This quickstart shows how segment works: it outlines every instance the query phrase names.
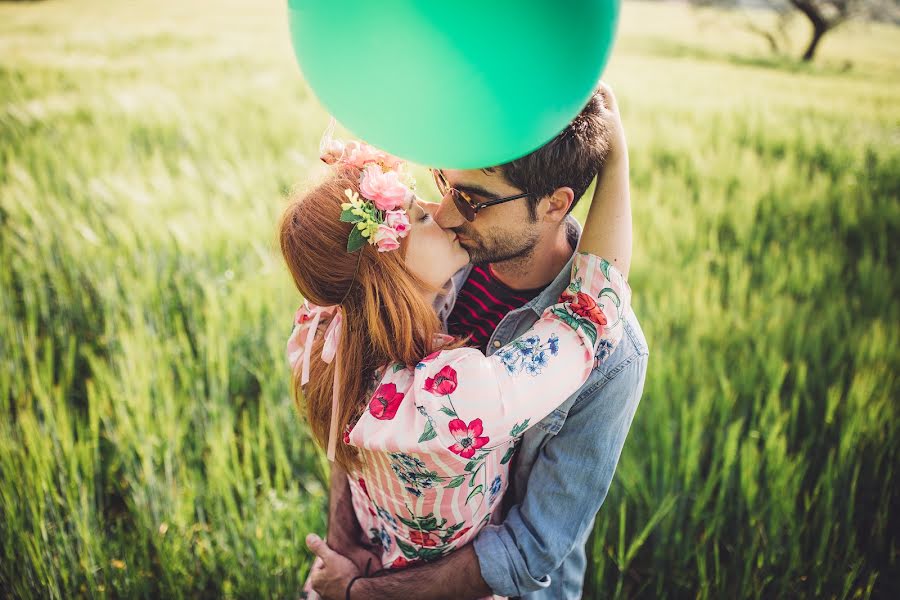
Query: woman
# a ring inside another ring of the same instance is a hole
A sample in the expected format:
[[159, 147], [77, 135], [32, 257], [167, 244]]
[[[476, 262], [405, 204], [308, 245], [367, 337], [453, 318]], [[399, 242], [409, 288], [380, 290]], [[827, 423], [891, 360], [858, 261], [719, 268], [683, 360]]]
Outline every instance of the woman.
[[[307, 416], [315, 439], [349, 475], [355, 514], [381, 556], [380, 568], [402, 568], [420, 561], [434, 560], [468, 542], [489, 521], [507, 485], [508, 464], [520, 436], [575, 392], [586, 380], [593, 367], [598, 345], [616, 346], [631, 296], [624, 275], [600, 257], [609, 257], [626, 266], [630, 260], [630, 236], [601, 236], [602, 226], [629, 209], [627, 189], [598, 189], [587, 217], [567, 292], [524, 334], [490, 357], [442, 334], [432, 305], [445, 284], [469, 260], [453, 233], [436, 226], [427, 207], [413, 194], [400, 161], [364, 144], [328, 142], [322, 157], [334, 170], [325, 182], [292, 202], [283, 215], [280, 232], [281, 249], [299, 291], [311, 304], [299, 309], [289, 346], [296, 396], [305, 400]], [[613, 144], [625, 148], [613, 97], [605, 93], [610, 126], [614, 128]], [[627, 176], [609, 179], [627, 182]]]

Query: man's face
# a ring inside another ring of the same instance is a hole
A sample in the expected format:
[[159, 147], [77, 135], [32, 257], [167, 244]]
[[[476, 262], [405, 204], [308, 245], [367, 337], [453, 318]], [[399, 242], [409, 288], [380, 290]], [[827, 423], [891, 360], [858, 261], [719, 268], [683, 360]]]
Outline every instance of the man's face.
[[[447, 194], [442, 198], [439, 209], [434, 215], [436, 222], [443, 228], [453, 230], [459, 237], [459, 243], [469, 254], [471, 262], [476, 264], [495, 263], [526, 256], [532, 252], [541, 234], [541, 221], [532, 219], [528, 204], [533, 201], [526, 197], [481, 209], [473, 222], [468, 222], [456, 207], [451, 195]], [[525, 192], [509, 184], [498, 169], [489, 173], [481, 170], [441, 170], [442, 174], [451, 187], [467, 193], [476, 203], [519, 194]]]

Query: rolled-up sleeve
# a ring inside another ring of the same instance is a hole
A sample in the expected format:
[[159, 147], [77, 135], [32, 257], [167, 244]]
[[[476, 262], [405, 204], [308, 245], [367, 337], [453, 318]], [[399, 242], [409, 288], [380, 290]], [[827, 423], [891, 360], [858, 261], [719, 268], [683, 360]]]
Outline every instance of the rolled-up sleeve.
[[528, 477], [527, 492], [521, 502], [511, 508], [502, 524], [486, 526], [474, 541], [482, 576], [496, 594], [507, 596], [519, 596], [548, 587], [551, 583], [550, 576], [585, 537], [606, 496], [629, 429], [643, 390], [648, 358], [645, 351], [625, 360], [612, 378], [605, 378], [584, 390], [572, 407], [561, 430], [545, 444]]

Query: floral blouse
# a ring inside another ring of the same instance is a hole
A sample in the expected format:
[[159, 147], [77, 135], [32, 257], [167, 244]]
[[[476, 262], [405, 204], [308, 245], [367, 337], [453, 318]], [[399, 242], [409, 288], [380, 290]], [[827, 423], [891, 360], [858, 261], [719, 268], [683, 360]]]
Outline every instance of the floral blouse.
[[[609, 356], [623, 334], [623, 323], [630, 304], [630, 290], [622, 274], [605, 260], [580, 252], [574, 259], [571, 283], [555, 305], [548, 307], [530, 330], [488, 357], [475, 348], [461, 348], [434, 352], [416, 365], [390, 364], [376, 372], [375, 390], [359, 420], [344, 434], [343, 441], [359, 449], [360, 466], [349, 475], [353, 506], [362, 529], [380, 551], [384, 568], [402, 568], [421, 561], [435, 560], [470, 541], [490, 519], [507, 487], [509, 464], [522, 434], [561, 404], [585, 382], [596, 362]], [[309, 319], [298, 318], [288, 346], [293, 363], [302, 352]]]

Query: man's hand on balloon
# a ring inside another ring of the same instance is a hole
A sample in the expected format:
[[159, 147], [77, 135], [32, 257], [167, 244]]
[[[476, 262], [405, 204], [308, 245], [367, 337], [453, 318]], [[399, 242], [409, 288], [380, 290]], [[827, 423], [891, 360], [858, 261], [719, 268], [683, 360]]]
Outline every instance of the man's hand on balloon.
[[307, 547], [317, 556], [310, 573], [310, 581], [313, 589], [325, 600], [343, 600], [346, 596], [347, 588], [353, 578], [363, 574], [356, 564], [348, 558], [334, 551], [318, 536], [314, 534], [309, 534], [306, 539]]

